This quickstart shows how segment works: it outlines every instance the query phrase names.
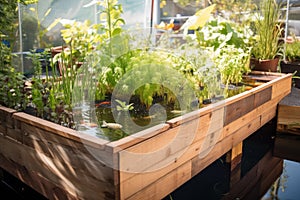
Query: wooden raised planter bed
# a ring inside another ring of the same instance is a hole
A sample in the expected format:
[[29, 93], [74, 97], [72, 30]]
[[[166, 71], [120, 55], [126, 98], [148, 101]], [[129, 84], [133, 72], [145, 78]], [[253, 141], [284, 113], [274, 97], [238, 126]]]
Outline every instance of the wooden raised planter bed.
[[248, 91], [189, 113], [122, 139], [112, 142], [90, 136], [32, 116], [0, 106], [0, 167], [4, 169], [50, 199], [159, 199], [163, 198], [238, 144], [266, 123], [276, 116], [277, 103], [291, 91], [291, 74], [286, 74], [259, 72], [254, 72], [249, 78], [264, 80], [265, 83]]

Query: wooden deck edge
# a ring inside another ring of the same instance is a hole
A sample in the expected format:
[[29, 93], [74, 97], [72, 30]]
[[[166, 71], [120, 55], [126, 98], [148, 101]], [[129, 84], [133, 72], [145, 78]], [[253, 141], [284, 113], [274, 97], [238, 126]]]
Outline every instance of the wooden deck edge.
[[300, 106], [296, 106], [279, 104], [278, 107], [277, 126], [277, 131], [279, 132], [283, 132], [295, 134], [300, 135]]

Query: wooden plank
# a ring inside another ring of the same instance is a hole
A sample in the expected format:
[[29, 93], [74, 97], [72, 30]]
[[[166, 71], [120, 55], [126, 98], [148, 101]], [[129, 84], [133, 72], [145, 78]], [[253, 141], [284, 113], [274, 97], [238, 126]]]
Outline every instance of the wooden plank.
[[51, 199], [64, 199], [73, 200], [77, 199], [77, 198], [61, 188], [57, 187], [54, 183], [43, 177], [37, 172], [29, 171], [21, 165], [18, 163], [11, 161], [13, 160], [6, 159], [1, 153], [0, 155], [1, 167], [21, 181], [25, 183], [39, 193], [45, 197], [51, 197]]
[[[44, 154], [49, 157], [62, 163], [67, 162], [72, 168], [79, 169], [87, 173], [92, 176], [102, 173], [102, 165], [105, 165], [114, 168], [113, 157], [112, 153], [108, 152], [104, 149], [100, 149], [89, 146], [82, 143], [71, 140], [67, 140], [63, 137], [27, 124], [22, 122], [22, 131], [25, 135], [23, 140], [23, 144], [33, 149], [37, 152]], [[88, 161], [91, 166], [86, 166], [86, 161]], [[94, 171], [90, 170], [94, 167]]]
[[281, 104], [279, 105], [278, 106], [277, 128], [277, 131], [280, 132], [285, 132], [292, 133], [300, 135], [300, 106], [296, 106], [284, 105]]
[[[175, 158], [177, 158], [179, 154], [182, 154], [191, 144], [209, 136], [222, 128], [222, 118], [223, 110], [217, 110], [211, 114], [208, 114], [202, 119], [193, 120], [169, 130], [159, 135], [120, 152], [120, 170], [130, 172], [136, 173], [141, 172], [146, 172], [147, 170], [156, 169], [163, 167], [163, 166], [173, 162]], [[141, 163], [141, 165], [136, 165], [134, 161]]]
[[270, 121], [274, 118], [276, 117], [277, 112], [276, 107], [277, 109], [276, 105], [272, 105], [274, 106], [270, 106], [268, 109], [267, 108], [265, 113], [267, 114], [261, 116], [261, 122], [262, 126], [266, 124], [266, 123]]
[[197, 157], [193, 158], [193, 170], [192, 175], [196, 175], [197, 174], [210, 164], [223, 155], [250, 135], [261, 127], [261, 125], [260, 116], [257, 116], [257, 118], [253, 120], [236, 131], [228, 136], [224, 138], [216, 144], [213, 147], [210, 152], [209, 156], [207, 156], [201, 159], [202, 158]]
[[299, 123], [300, 125], [300, 106], [296, 106], [282, 105], [278, 105], [278, 123], [281, 124], [286, 124], [286, 125], [294, 123]]
[[292, 75], [291, 74], [287, 74], [287, 75], [282, 77], [277, 80], [271, 81], [270, 84], [272, 84], [272, 99], [276, 97], [284, 94], [284, 96], [288, 95], [291, 92], [292, 78], [291, 79]]
[[226, 162], [230, 164], [230, 188], [238, 182], [240, 181], [241, 177], [241, 163], [243, 146], [243, 142], [240, 142], [240, 143], [234, 146], [226, 155]]
[[69, 192], [72, 196], [85, 197], [89, 199], [97, 199], [109, 194], [110, 195], [115, 195], [115, 190], [113, 176], [113, 169], [106, 166], [100, 163], [85, 158], [76, 162], [78, 165], [73, 166], [69, 161], [73, 159], [81, 159], [74, 153], [73, 157], [63, 149], [56, 150], [55, 152], [52, 147], [52, 158], [40, 152], [16, 142], [7, 138], [0, 138], [1, 153], [3, 157], [15, 163], [17, 163], [28, 171], [35, 172], [60, 188]]
[[272, 94], [272, 87], [267, 87], [267, 88], [254, 94], [255, 98], [254, 96], [254, 107], [258, 107], [271, 100]]
[[121, 190], [124, 197], [130, 196], [132, 194], [139, 190], [141, 190], [171, 171], [173, 171], [184, 163], [184, 161], [189, 160], [190, 160], [194, 157], [200, 154], [201, 147], [204, 141], [204, 139], [203, 139], [199, 141], [195, 143], [194, 143], [182, 154], [176, 155], [179, 157], [174, 158], [174, 160], [166, 166], [162, 168], [159, 168], [155, 170], [146, 172], [136, 173], [137, 174], [132, 173], [120, 172], [120, 178], [124, 181], [120, 183]]
[[272, 119], [276, 114], [277, 104], [283, 96], [283, 95], [275, 98], [264, 104], [263, 105], [256, 108], [247, 114], [243, 116], [237, 120], [228, 125], [224, 127], [222, 134], [222, 137], [226, 137], [232, 133], [238, 130], [240, 127], [250, 123], [252, 120], [265, 111], [266, 111], [270, 114], [264, 115], [262, 116], [261, 121], [262, 119], [262, 124], [264, 124]]
[[258, 107], [271, 100], [272, 91], [272, 87], [268, 87], [252, 95], [242, 99], [227, 106], [226, 105], [225, 112], [226, 112], [225, 116], [224, 124], [225, 126], [234, 121], [240, 118], [248, 113], [254, 109]]
[[17, 142], [22, 143], [23, 141], [23, 135], [20, 129], [12, 128], [7, 128], [5, 137], [8, 137], [16, 141]]
[[[142, 188], [145, 183], [140, 183], [144, 181], [140, 181], [144, 179], [146, 183], [150, 183], [151, 181], [155, 180], [155, 178], [159, 177], [162, 172], [162, 171], [166, 173], [169, 171], [164, 169], [164, 170], [160, 170], [156, 173], [147, 173], [147, 175], [136, 174], [134, 178], [127, 181], [130, 182], [134, 182]], [[121, 184], [121, 188], [122, 188], [127, 191], [130, 191], [130, 188], [127, 183], [123, 183], [123, 181], [133, 176], [133, 175], [134, 174], [121, 172], [120, 175], [121, 181], [120, 179]], [[278, 102], [281, 97], [277, 97], [279, 98], [275, 99], [270, 103], [262, 106], [254, 110], [251, 117], [256, 116], [261, 112], [269, 107], [273, 104], [277, 102]], [[189, 154], [189, 149], [186, 154], [182, 155], [188, 157], [185, 159], [190, 159], [194, 157], [195, 155], [199, 155], [199, 150], [202, 145], [203, 145], [203, 141], [201, 141], [191, 148], [192, 149], [196, 149], [192, 153], [194, 154]], [[276, 107], [271, 107], [266, 114], [261, 117], [257, 118], [258, 121], [265, 118], [271, 119], [271, 117], [263, 117], [266, 116], [270, 115], [273, 117], [276, 112]], [[237, 129], [239, 129], [240, 128], [242, 124], [247, 123], [253, 120], [249, 118], [249, 121], [244, 119], [242, 121], [238, 121], [236, 125]], [[174, 165], [178, 165], [181, 161], [181, 158], [173, 159], [177, 161], [176, 162], [172, 162], [172, 167], [168, 167], [170, 171], [171, 170], [173, 169]], [[261, 126], [252, 126], [251, 124], [246, 128], [251, 129], [252, 129], [253, 132], [259, 128]], [[226, 128], [225, 128], [225, 130], [230, 130]], [[272, 114], [269, 113], [271, 112]], [[220, 156], [222, 155], [221, 153]]]
[[4, 107], [0, 105], [0, 134], [2, 135], [6, 135], [7, 128], [13, 128], [14, 126], [14, 121], [12, 119], [12, 115], [17, 111], [6, 107]]
[[224, 117], [225, 115], [224, 126], [225, 126], [236, 120], [244, 115], [248, 113], [254, 109], [254, 94], [250, 96], [249, 96], [231, 104], [226, 106]]
[[241, 162], [243, 146], [243, 143], [241, 142], [239, 143], [232, 148], [229, 152], [227, 152], [226, 158], [226, 162], [229, 163], [230, 163], [230, 168], [232, 172]]
[[[137, 156], [142, 158], [135, 158], [129, 159], [134, 163], [140, 163], [149, 162], [151, 167], [140, 173], [132, 171], [129, 173], [125, 170], [121, 170], [120, 175], [121, 189], [125, 191], [130, 194], [132, 193], [132, 188], [142, 188], [159, 178], [163, 174], [167, 173], [171, 170], [173, 170], [180, 165], [190, 159], [194, 156], [199, 154], [202, 145], [207, 133], [211, 131], [215, 131], [216, 127], [212, 126], [210, 121], [218, 122], [222, 117], [219, 116], [224, 112], [222, 110], [218, 110], [209, 115], [205, 115], [205, 117], [199, 121], [199, 126], [192, 131], [198, 130], [198, 134], [194, 137], [193, 146], [186, 152], [186, 148], [170, 154], [172, 152], [167, 150], [171, 148], [162, 149], [161, 154], [162, 158], [156, 165], [152, 158], [147, 159], [143, 158], [143, 154], [137, 154]], [[154, 151], [159, 144], [157, 142], [149, 141], [150, 142], [140, 146], [140, 149], [132, 149], [137, 150], [141, 153], [144, 149], [142, 148], [148, 148], [148, 153]], [[158, 136], [160, 141], [167, 143], [171, 141], [168, 137], [171, 137], [170, 133], [168, 134]], [[176, 127], [174, 130], [182, 129], [180, 133], [188, 134], [188, 129], [193, 127], [183, 126], [185, 128], [180, 127]], [[136, 184], [136, 187], [131, 187], [132, 183]], [[173, 137], [178, 133], [173, 132]], [[175, 149], [177, 148], [176, 145], [179, 142], [175, 143]], [[128, 161], [128, 156], [126, 157], [125, 161]], [[129, 152], [124, 152], [123, 156], [124, 155]], [[123, 182], [128, 179], [130, 179], [124, 183]], [[151, 166], [153, 162], [155, 165]], [[217, 123], [221, 125], [223, 123]], [[129, 178], [133, 177], [133, 179]], [[178, 138], [181, 139], [182, 137]], [[142, 161], [138, 160], [141, 159]], [[124, 159], [124, 157], [121, 158]]]
[[250, 72], [252, 73], [242, 76], [245, 78], [256, 80], [265, 81], [270, 81], [275, 79], [279, 79], [277, 78], [281, 77], [285, 75], [280, 73], [274, 72], [270, 72], [254, 71], [254, 70]]
[[172, 171], [159, 179], [158, 180], [147, 187], [145, 189], [141, 190], [130, 197], [129, 196], [128, 200], [144, 200], [161, 199], [187, 181], [191, 178], [191, 162], [187, 162], [175, 170]]
[[139, 132], [116, 141], [111, 142], [107, 144], [113, 151], [113, 153], [116, 153], [132, 146], [139, 143], [144, 141], [148, 139], [164, 132], [170, 128], [170, 125], [168, 124], [160, 124], [155, 126], [154, 126]]
[[[199, 140], [191, 145], [183, 154], [178, 154], [174, 159], [174, 160], [164, 167], [155, 169], [156, 170], [145, 172], [139, 173], [133, 174], [135, 173], [128, 173], [121, 171], [120, 173], [121, 185], [120, 185], [123, 196], [125, 198], [131, 195], [136, 192], [136, 191], [141, 190], [150, 184], [171, 171], [173, 171], [184, 163], [188, 160], [192, 160], [191, 159], [196, 156], [199, 156], [203, 149], [200, 147], [202, 147], [205, 140], [205, 138], [201, 139], [203, 140]], [[176, 156], [176, 153], [175, 155], [172, 156]]]

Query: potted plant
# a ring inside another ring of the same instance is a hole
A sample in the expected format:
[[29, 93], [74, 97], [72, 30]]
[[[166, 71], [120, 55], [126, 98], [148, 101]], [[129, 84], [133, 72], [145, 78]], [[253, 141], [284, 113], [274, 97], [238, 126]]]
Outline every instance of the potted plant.
[[282, 34], [282, 30], [280, 19], [280, 7], [275, 0], [263, 0], [260, 5], [260, 13], [257, 19], [254, 24], [255, 26], [255, 34], [253, 47], [252, 52], [252, 61], [251, 63], [252, 69], [262, 71], [270, 71], [275, 72], [278, 70], [279, 56], [282, 49], [282, 46], [280, 42], [280, 38]]
[[285, 49], [285, 60], [282, 60], [280, 63], [280, 69], [282, 73], [292, 73], [295, 75], [293, 79], [295, 84], [295, 87], [300, 88], [300, 78], [299, 80], [300, 74], [300, 40], [294, 36], [292, 40], [291, 41], [287, 41]]

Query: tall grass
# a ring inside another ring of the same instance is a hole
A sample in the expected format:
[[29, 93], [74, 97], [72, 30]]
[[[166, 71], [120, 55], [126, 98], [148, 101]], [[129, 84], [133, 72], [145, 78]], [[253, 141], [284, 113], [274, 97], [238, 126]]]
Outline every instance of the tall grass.
[[279, 55], [280, 50], [280, 46], [279, 41], [282, 31], [280, 19], [281, 15], [280, 12], [280, 8], [279, 4], [277, 4], [276, 0], [263, 0], [260, 4], [260, 9], [261, 13], [259, 14], [257, 19], [255, 23], [256, 34], [256, 43], [253, 48], [253, 56], [258, 59], [262, 60], [269, 59], [273, 59]]

